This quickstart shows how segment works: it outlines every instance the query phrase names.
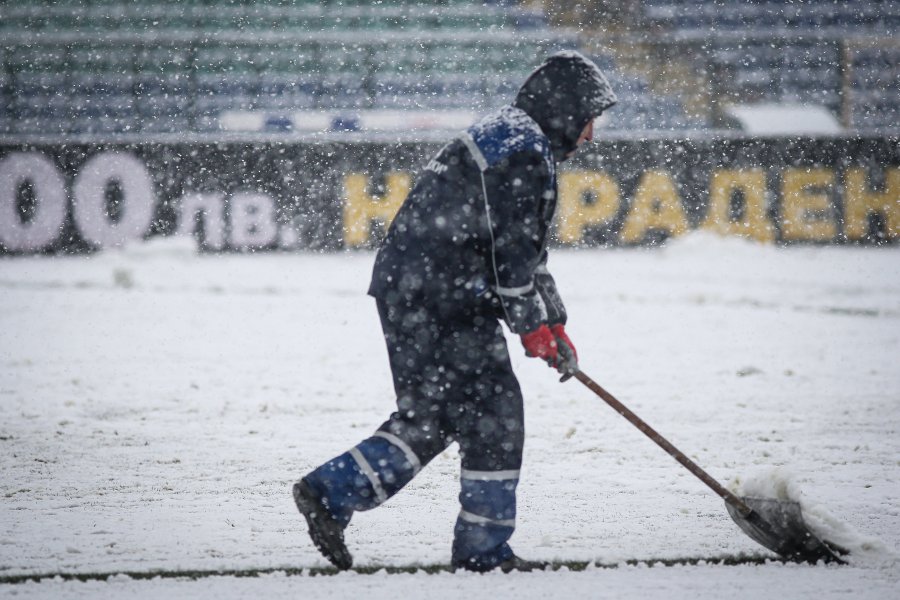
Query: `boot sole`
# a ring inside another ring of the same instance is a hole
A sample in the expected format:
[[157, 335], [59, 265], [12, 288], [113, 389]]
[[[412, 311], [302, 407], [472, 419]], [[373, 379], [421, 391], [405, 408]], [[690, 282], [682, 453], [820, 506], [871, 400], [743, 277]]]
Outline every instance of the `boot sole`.
[[507, 574], [515, 572], [528, 572], [549, 570], [553, 570], [553, 564], [540, 561], [530, 561], [519, 558], [502, 562], [496, 566], [487, 568], [478, 566], [474, 566], [463, 563], [451, 563], [450, 571], [454, 573], [458, 571], [465, 571], [479, 573], [485, 573], [494, 571], [498, 571]]
[[332, 519], [320, 502], [307, 493], [303, 483], [296, 483], [293, 487], [293, 494], [296, 506], [307, 522], [310, 537], [316, 547], [325, 558], [340, 570], [347, 570], [352, 567], [353, 559], [343, 541], [342, 529], [338, 523]]

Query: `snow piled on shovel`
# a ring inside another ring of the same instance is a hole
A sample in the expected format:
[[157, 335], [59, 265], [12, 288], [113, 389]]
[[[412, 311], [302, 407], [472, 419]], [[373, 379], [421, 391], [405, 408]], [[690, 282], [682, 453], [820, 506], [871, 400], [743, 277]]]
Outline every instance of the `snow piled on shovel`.
[[757, 497], [796, 502], [800, 504], [803, 519], [810, 531], [822, 540], [835, 544], [849, 551], [849, 555], [842, 558], [853, 564], [860, 566], [866, 565], [877, 566], [892, 564], [899, 561], [900, 557], [894, 555], [879, 539], [861, 533], [832, 514], [821, 504], [810, 498], [802, 491], [794, 473], [783, 467], [771, 467], [751, 473], [746, 478], [736, 477], [730, 484], [731, 491], [739, 496]]

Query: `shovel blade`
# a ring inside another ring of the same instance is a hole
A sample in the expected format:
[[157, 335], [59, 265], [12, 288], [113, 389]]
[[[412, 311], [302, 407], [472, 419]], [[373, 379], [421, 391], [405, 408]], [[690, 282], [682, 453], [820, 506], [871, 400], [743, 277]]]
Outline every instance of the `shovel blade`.
[[840, 556], [848, 554], [846, 550], [834, 544], [822, 540], [809, 529], [802, 516], [801, 508], [798, 502], [755, 497], [742, 497], [741, 500], [753, 510], [747, 515], [742, 514], [739, 509], [726, 502], [726, 507], [731, 517], [746, 534], [758, 543], [776, 553], [785, 559], [798, 562], [816, 563], [821, 560], [827, 563], [846, 563]]

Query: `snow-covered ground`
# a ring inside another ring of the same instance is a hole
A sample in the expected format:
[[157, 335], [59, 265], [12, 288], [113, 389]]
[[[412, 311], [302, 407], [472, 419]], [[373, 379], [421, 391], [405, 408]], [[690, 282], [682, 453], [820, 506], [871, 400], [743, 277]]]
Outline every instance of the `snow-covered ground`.
[[[359, 597], [503, 597], [692, 598], [696, 597], [897, 598], [900, 570], [900, 248], [774, 247], [695, 233], [655, 250], [556, 250], [550, 264], [570, 309], [570, 330], [584, 370], [714, 475], [733, 486], [765, 487], [800, 497], [809, 521], [854, 550], [849, 567], [770, 564], [628, 567], [624, 560], [767, 555], [732, 524], [720, 499], [576, 381], [563, 384], [540, 362], [525, 357], [517, 340], [509, 341], [526, 398], [527, 438], [514, 548], [526, 557], [623, 565], [614, 569], [508, 575], [438, 574], [228, 577], [134, 580], [121, 576], [86, 583], [58, 580], [0, 585], [0, 595], [47, 597]], [[164, 240], [88, 257], [3, 259], [0, 266], [0, 578], [23, 574], [268, 569], [324, 566], [290, 498], [290, 484], [306, 471], [367, 436], [393, 409], [391, 380], [373, 301], [365, 295], [372, 253], [200, 256], [186, 240]], [[346, 534], [358, 566], [447, 563], [457, 507], [458, 458], [452, 448], [381, 509], [356, 515]]]

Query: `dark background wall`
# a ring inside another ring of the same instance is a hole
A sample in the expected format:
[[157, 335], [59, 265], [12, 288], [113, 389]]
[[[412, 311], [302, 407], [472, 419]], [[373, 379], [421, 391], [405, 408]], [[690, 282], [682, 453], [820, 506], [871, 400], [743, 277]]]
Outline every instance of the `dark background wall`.
[[[0, 252], [7, 254], [82, 252], [162, 235], [194, 234], [205, 250], [220, 251], [336, 249], [376, 244], [384, 219], [402, 199], [416, 173], [441, 146], [437, 143], [238, 143], [12, 144], [0, 146]], [[594, 245], [653, 244], [691, 228], [716, 226], [725, 233], [741, 233], [773, 242], [880, 243], [896, 240], [900, 226], [900, 145], [895, 137], [860, 137], [757, 139], [735, 137], [688, 140], [658, 139], [600, 141], [563, 165], [560, 218], [577, 220], [562, 238], [564, 243]], [[751, 174], [751, 182], [711, 194], [715, 181], [748, 180], [736, 173]], [[770, 233], [760, 233], [760, 223], [752, 224], [751, 202], [759, 203]], [[712, 197], [720, 201], [727, 195], [724, 217], [710, 218]], [[361, 227], [372, 235], [347, 235], [348, 229]], [[361, 190], [353, 187], [351, 178], [365, 182]], [[598, 175], [609, 185], [595, 189]], [[859, 219], [866, 220], [861, 234]]]

